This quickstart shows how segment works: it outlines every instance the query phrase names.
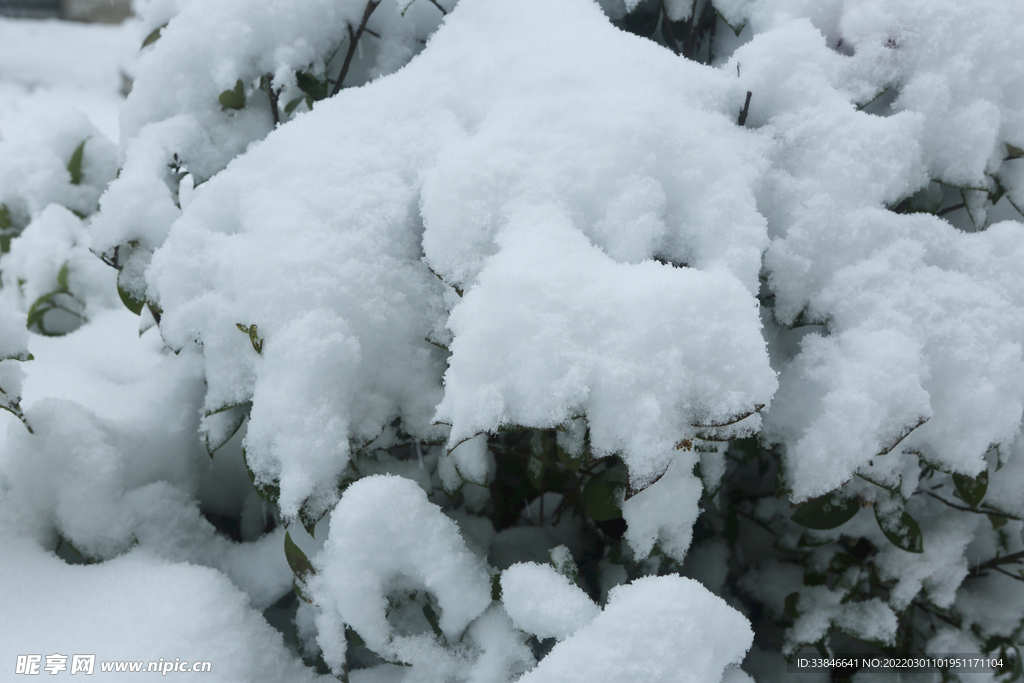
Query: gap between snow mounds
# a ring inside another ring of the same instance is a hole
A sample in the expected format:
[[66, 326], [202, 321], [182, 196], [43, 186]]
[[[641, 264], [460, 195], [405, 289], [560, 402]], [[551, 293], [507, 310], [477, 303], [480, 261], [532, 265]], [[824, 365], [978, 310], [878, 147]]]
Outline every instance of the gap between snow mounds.
[[[317, 604], [318, 639], [327, 662], [337, 672], [343, 669], [346, 652], [345, 627], [354, 629], [366, 646], [389, 662], [411, 664], [424, 681], [447, 677], [471, 680], [503, 680], [527, 670], [521, 681], [659, 681], [678, 678], [693, 682], [721, 680], [723, 670], [741, 661], [754, 638], [747, 619], [697, 582], [677, 575], [641, 578], [613, 589], [602, 611], [581, 590], [549, 566], [531, 563], [514, 565], [502, 574], [500, 597], [492, 594], [490, 578], [482, 561], [468, 550], [455, 522], [430, 501], [414, 481], [391, 475], [374, 475], [355, 482], [347, 489], [330, 517], [330, 531], [322, 550], [313, 558], [315, 573], [307, 579], [310, 598]], [[425, 589], [437, 602], [436, 633], [404, 634], [389, 620], [389, 598], [395, 590]], [[560, 643], [535, 667], [522, 630], [559, 637]], [[573, 612], [564, 615], [555, 603]], [[450, 646], [441, 647], [434, 636]]]

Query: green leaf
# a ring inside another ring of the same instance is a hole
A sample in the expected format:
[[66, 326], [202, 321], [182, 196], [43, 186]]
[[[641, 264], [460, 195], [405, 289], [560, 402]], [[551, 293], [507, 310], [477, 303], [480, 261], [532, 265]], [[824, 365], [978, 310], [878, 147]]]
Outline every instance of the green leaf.
[[140, 47], [140, 50], [145, 48], [150, 45], [156, 42], [160, 38], [162, 31], [167, 26], [167, 22], [161, 26], [153, 30], [144, 40]]
[[501, 576], [500, 573], [491, 576], [491, 596], [493, 601], [500, 601], [502, 597], [502, 593], [500, 580]]
[[424, 616], [431, 627], [434, 633], [438, 638], [443, 637], [443, 633], [439, 625], [439, 621], [436, 613], [432, 606], [428, 603], [423, 605], [422, 610]]
[[573, 584], [578, 583], [579, 577], [578, 567], [567, 546], [561, 545], [549, 550], [549, 555], [552, 565], [557, 572], [569, 579]]
[[972, 507], [977, 507], [982, 501], [987, 493], [988, 477], [988, 473], [985, 469], [978, 476], [974, 478], [959, 474], [953, 474], [952, 478], [957, 491], [963, 500]]
[[1024, 149], [1005, 142], [1007, 153], [1005, 160], [1009, 160], [1018, 159], [1024, 156]]
[[800, 597], [799, 592], [792, 592], [785, 597], [783, 611], [785, 616], [793, 620], [797, 619], [800, 615], [797, 605]]
[[218, 99], [223, 109], [231, 109], [238, 110], [242, 109], [245, 105], [246, 100], [245, 96], [244, 85], [241, 79], [238, 79], [233, 89], [224, 91], [220, 94]]
[[241, 331], [247, 334], [254, 349], [258, 354], [262, 353], [263, 340], [258, 336], [256, 324], [251, 324], [247, 326], [241, 323], [236, 323], [236, 327]]
[[298, 597], [305, 602], [309, 604], [313, 604], [313, 601], [306, 595], [297, 579], [293, 579], [293, 590]]
[[255, 475], [248, 464], [246, 450], [243, 446], [242, 450], [243, 462], [250, 480], [255, 490], [262, 499], [276, 505], [280, 495], [280, 487], [276, 484], [265, 484], [257, 482]]
[[284, 109], [285, 115], [291, 115], [294, 111], [305, 98], [300, 96], [290, 101], [285, 105]]
[[595, 521], [608, 521], [620, 518], [625, 489], [625, 484], [604, 476], [610, 471], [606, 470], [590, 479], [584, 487], [581, 496], [584, 509], [587, 515]]
[[71, 176], [71, 183], [74, 185], [79, 185], [83, 179], [82, 169], [82, 165], [84, 153], [84, 146], [86, 141], [83, 141], [74, 151], [67, 166], [67, 169]]
[[804, 585], [814, 587], [812, 586], [826, 585], [828, 577], [827, 574], [818, 572], [808, 568], [804, 570], [803, 581]]
[[137, 315], [141, 315], [142, 309], [146, 301], [137, 298], [129, 292], [122, 281], [123, 270], [118, 272], [117, 283], [117, 291], [122, 302], [128, 310]]
[[583, 458], [582, 453], [578, 456], [574, 456], [560, 446], [556, 446], [556, 453], [561, 464], [574, 473], [578, 473], [583, 463]]
[[31, 328], [42, 316], [45, 311], [50, 309], [47, 305], [52, 297], [53, 293], [42, 296], [35, 300], [28, 310], [26, 322], [26, 327]]
[[326, 80], [321, 80], [310, 74], [299, 70], [296, 74], [296, 83], [302, 92], [316, 100], [321, 100], [327, 97], [328, 93], [328, 84]]
[[5, 203], [0, 203], [0, 230], [7, 230], [13, 227], [13, 221], [9, 209]]
[[797, 506], [791, 518], [796, 523], [807, 528], [817, 530], [826, 530], [838, 527], [853, 518], [860, 509], [860, 500], [855, 496], [841, 498], [837, 490], [828, 494], [807, 501]]
[[301, 580], [305, 580], [306, 575], [315, 574], [315, 570], [311, 562], [305, 554], [294, 542], [291, 538], [289, 532], [286, 531], [284, 542], [284, 547], [286, 559], [294, 575]]
[[907, 213], [923, 213], [936, 214], [941, 208], [944, 196], [941, 186], [935, 182], [930, 182], [927, 186], [905, 200], [904, 204]]
[[69, 290], [68, 282], [69, 266], [68, 262], [64, 262], [57, 275], [57, 282], [60, 289], [65, 291]]
[[249, 413], [250, 406], [249, 402], [237, 405], [226, 407], [220, 410], [211, 412], [204, 416], [203, 427], [205, 434], [205, 443], [208, 454], [212, 459], [215, 452], [222, 447], [235, 435]]
[[987, 514], [988, 517], [993, 528], [994, 529], [998, 529], [1007, 524], [1008, 520], [1006, 517], [999, 515], [991, 514]]
[[6, 356], [0, 357], [0, 361], [5, 360], [15, 360], [21, 362], [30, 361], [34, 360], [34, 356], [30, 353], [26, 351], [20, 351]]
[[879, 513], [879, 506], [875, 505], [876, 521], [888, 540], [895, 546], [905, 551], [918, 554], [923, 553], [923, 534], [917, 522], [904, 510], [899, 516], [893, 515], [884, 515]]

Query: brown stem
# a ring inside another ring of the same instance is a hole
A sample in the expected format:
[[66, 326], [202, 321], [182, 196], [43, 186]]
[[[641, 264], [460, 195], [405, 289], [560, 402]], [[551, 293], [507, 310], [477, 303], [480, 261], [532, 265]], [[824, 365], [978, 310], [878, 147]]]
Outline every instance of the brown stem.
[[280, 119], [278, 101], [280, 90], [275, 90], [273, 86], [273, 79], [272, 74], [268, 74], [267, 79], [268, 89], [274, 126], [274, 129], [280, 125]]
[[745, 125], [749, 111], [749, 108], [752, 96], [752, 91], [747, 91], [744, 105], [739, 114], [738, 121], [738, 125], [741, 127], [746, 126]]
[[331, 95], [336, 95], [343, 87], [345, 78], [349, 70], [357, 48], [360, 39], [365, 31], [369, 19], [382, 0], [368, 0], [360, 24], [354, 31], [350, 24], [347, 28], [349, 35], [349, 46], [339, 75], [332, 90]]

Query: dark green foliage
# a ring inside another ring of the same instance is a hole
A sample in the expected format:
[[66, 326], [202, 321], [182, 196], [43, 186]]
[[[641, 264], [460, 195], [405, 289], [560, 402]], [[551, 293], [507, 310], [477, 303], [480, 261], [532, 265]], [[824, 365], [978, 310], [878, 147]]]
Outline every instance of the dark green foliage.
[[145, 48], [150, 45], [154, 44], [161, 36], [163, 30], [168, 25], [165, 23], [148, 34], [140, 46], [140, 50]]
[[860, 501], [855, 497], [843, 497], [836, 491], [805, 502], [798, 506], [791, 517], [793, 521], [807, 528], [817, 530], [826, 530], [838, 527], [850, 520], [860, 509]]
[[881, 513], [878, 506], [875, 506], [876, 518], [880, 527], [888, 540], [894, 545], [902, 550], [913, 553], [923, 553], [924, 544], [922, 532], [919, 525], [906, 511], [902, 511], [899, 515], [889, 516]]
[[228, 109], [239, 110], [244, 108], [246, 101], [244, 84], [240, 78], [236, 83], [233, 89], [224, 91], [219, 95], [218, 99], [223, 109]]
[[972, 507], [977, 507], [983, 500], [987, 492], [988, 484], [988, 473], [986, 469], [974, 478], [958, 474], [953, 474], [952, 477], [956, 490], [963, 501]]
[[118, 272], [117, 283], [117, 288], [118, 294], [122, 302], [128, 310], [137, 315], [141, 314], [145, 301], [134, 296], [124, 284], [122, 278], [124, 270]]
[[285, 532], [284, 547], [285, 557], [293, 573], [300, 580], [304, 580], [306, 576], [316, 573], [314, 568], [311, 562], [302, 550], [296, 545], [287, 531]]
[[83, 178], [82, 169], [85, 141], [82, 141], [74, 151], [67, 166], [67, 169], [71, 177], [71, 183], [74, 185], [79, 185]]

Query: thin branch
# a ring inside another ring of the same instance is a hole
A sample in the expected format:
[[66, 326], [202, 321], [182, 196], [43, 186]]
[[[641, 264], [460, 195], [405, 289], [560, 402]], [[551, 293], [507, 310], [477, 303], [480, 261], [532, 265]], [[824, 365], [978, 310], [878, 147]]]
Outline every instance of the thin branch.
[[1017, 563], [1024, 561], [1024, 550], [1008, 555], [993, 558], [983, 563], [978, 564], [975, 568], [973, 574], [977, 575], [988, 569], [997, 569], [999, 565]]
[[765, 404], [757, 403], [753, 409], [727, 418], [725, 422], [717, 423], [703, 423], [699, 422], [691, 426], [697, 428], [720, 428], [736, 424], [741, 421], [759, 412], [765, 408]]
[[[0, 401], [0, 409], [6, 410], [18, 418], [24, 425], [30, 434], [34, 434], [34, 431], [28, 422], [20, 406], [20, 401], [17, 399], [13, 399], [8, 402], [6, 401]], [[9, 395], [0, 387], [0, 392], [4, 397]]]
[[278, 101], [281, 89], [275, 90], [273, 84], [273, 78], [272, 74], [267, 74], [267, 81], [270, 103], [274, 126], [275, 130], [280, 124], [280, 119]]
[[745, 126], [749, 111], [749, 108], [752, 96], [752, 92], [747, 90], [745, 101], [743, 107], [740, 111], [738, 119], [738, 125], [741, 127]]
[[941, 210], [935, 214], [940, 217], [955, 211], [966, 207], [965, 203], [961, 203]]
[[360, 23], [354, 32], [350, 24], [347, 28], [349, 35], [349, 44], [340, 74], [330, 94], [335, 96], [343, 87], [345, 78], [351, 66], [360, 39], [365, 31], [369, 18], [380, 4], [382, 0], [368, 0]]
[[973, 512], [979, 514], [989, 514], [983, 511], [959, 505], [947, 500], [942, 497], [935, 494], [930, 491], [925, 491], [923, 492], [950, 507], [956, 509], [969, 512]]
[[911, 604], [955, 627], [959, 628], [959, 624], [949, 617], [933, 609], [924, 603], [914, 600]]
[[438, 0], [428, 0], [442, 13], [445, 17], [448, 13], [437, 1]]
[[1024, 577], [1017, 575], [1012, 574], [1004, 570], [999, 567], [991, 567], [996, 571], [1001, 573], [1009, 577], [1018, 581], [1024, 582]]

